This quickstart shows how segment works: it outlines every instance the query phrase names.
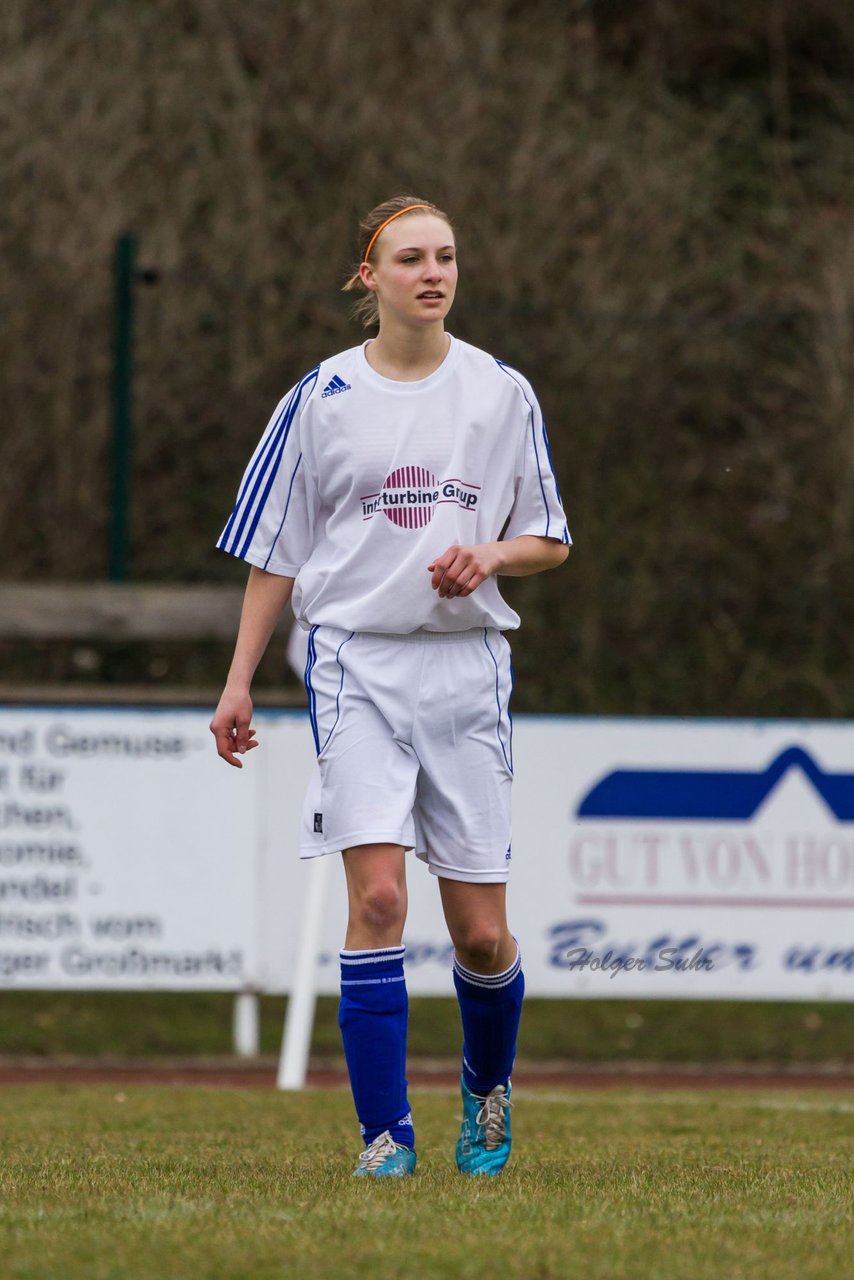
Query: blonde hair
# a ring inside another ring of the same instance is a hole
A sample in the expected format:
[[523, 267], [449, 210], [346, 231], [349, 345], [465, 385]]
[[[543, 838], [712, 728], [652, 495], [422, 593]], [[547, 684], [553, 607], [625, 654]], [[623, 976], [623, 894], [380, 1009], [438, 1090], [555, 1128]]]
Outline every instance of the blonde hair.
[[374, 292], [366, 289], [359, 274], [359, 267], [366, 259], [366, 255], [376, 235], [384, 223], [397, 216], [409, 216], [409, 213], [424, 212], [440, 218], [453, 230], [453, 226], [447, 214], [429, 201], [413, 195], [399, 195], [391, 198], [372, 209], [359, 224], [359, 259], [354, 272], [342, 287], [343, 291], [361, 290], [363, 294], [354, 305], [352, 313], [366, 328], [377, 324], [379, 319], [378, 301]]

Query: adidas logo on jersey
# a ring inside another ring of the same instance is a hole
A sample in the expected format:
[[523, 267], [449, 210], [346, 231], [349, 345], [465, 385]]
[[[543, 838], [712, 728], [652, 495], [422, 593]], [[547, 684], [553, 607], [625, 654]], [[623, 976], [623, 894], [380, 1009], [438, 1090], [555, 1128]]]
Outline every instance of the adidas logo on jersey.
[[351, 389], [351, 385], [344, 382], [336, 373], [324, 389], [320, 398], [325, 398], [342, 393]]

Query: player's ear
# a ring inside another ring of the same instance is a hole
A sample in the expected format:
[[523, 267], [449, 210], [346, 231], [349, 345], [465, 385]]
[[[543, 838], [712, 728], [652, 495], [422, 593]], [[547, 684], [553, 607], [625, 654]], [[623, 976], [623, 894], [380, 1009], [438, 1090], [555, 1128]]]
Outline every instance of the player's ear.
[[373, 292], [376, 288], [376, 284], [373, 273], [373, 269], [370, 263], [362, 263], [359, 268], [359, 276], [363, 286], [368, 290]]

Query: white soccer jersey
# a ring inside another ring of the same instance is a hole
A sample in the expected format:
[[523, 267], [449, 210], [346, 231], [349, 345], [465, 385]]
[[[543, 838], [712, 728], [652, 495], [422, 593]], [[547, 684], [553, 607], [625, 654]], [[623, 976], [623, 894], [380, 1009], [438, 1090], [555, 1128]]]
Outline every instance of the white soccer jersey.
[[324, 361], [297, 384], [277, 407], [245, 473], [234, 510], [217, 546], [270, 572], [296, 578], [292, 604], [300, 623], [369, 632], [460, 631], [478, 627], [517, 628], [520, 619], [502, 598], [495, 578], [486, 579], [469, 597], [444, 599], [432, 588], [427, 566], [452, 544], [469, 545], [529, 534], [570, 542], [540, 408], [525, 377], [471, 345], [451, 338], [446, 359], [429, 377], [417, 382], [398, 382], [379, 375], [368, 363], [363, 344]]

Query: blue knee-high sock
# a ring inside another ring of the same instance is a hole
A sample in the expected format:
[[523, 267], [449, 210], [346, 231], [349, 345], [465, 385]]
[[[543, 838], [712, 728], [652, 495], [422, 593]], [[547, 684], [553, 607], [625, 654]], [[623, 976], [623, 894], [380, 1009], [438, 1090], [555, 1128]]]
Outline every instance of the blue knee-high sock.
[[516, 959], [508, 969], [496, 975], [481, 975], [466, 969], [454, 958], [454, 980], [459, 1002], [463, 1031], [463, 1078], [470, 1091], [484, 1097], [494, 1086], [507, 1084], [514, 1063], [524, 990], [524, 978], [521, 967], [521, 957], [517, 946]]
[[414, 1135], [405, 1079], [408, 1003], [403, 967], [405, 948], [400, 946], [373, 950], [341, 951], [341, 994], [339, 1021], [355, 1106], [366, 1146], [386, 1129], [395, 1142], [414, 1149]]

